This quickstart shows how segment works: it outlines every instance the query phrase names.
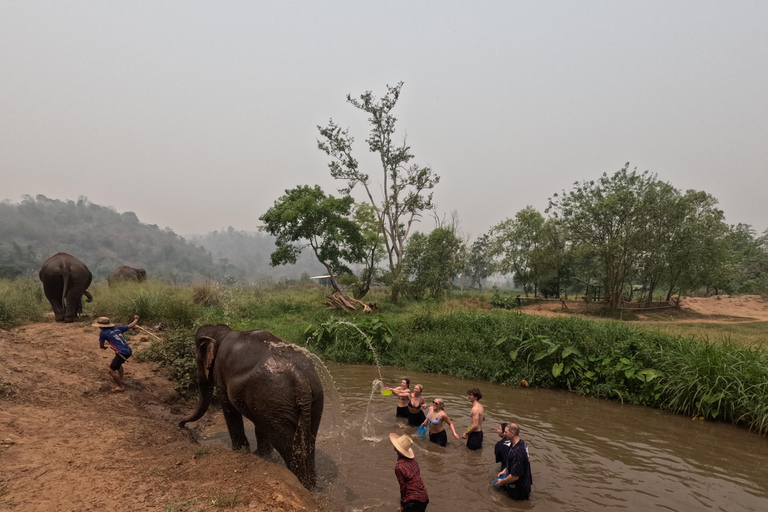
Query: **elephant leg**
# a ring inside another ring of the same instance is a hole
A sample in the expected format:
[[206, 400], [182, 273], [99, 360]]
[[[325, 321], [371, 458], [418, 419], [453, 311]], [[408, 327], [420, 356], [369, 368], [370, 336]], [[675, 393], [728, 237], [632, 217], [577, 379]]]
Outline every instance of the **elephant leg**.
[[49, 293], [46, 289], [45, 294], [51, 306], [56, 322], [64, 322], [65, 318], [64, 309], [63, 305], [61, 301], [61, 293], [56, 294], [55, 292]]
[[269, 456], [273, 451], [273, 447], [268, 435], [264, 432], [260, 432], [258, 428], [255, 428], [255, 433], [257, 440], [257, 449], [256, 454], [261, 457], [265, 458]]
[[231, 403], [225, 402], [223, 404], [223, 411], [230, 436], [233, 450], [239, 450], [245, 448], [250, 452], [250, 446], [245, 433], [243, 418], [242, 414], [235, 409]]
[[[304, 486], [309, 488], [315, 485], [316, 482], [314, 452], [315, 448], [314, 443], [314, 438], [311, 443], [306, 435], [299, 429], [294, 431], [290, 431], [288, 435], [276, 437], [273, 442], [276, 449], [282, 457], [288, 469], [297, 476], [298, 479]], [[282, 430], [284, 432], [290, 427], [284, 426]]]

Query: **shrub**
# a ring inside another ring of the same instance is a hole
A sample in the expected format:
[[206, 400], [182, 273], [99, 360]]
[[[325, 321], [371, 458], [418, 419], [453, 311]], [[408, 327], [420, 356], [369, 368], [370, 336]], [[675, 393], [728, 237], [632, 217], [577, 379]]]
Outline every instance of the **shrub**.
[[173, 327], [188, 328], [195, 324], [201, 313], [200, 307], [193, 302], [190, 288], [172, 287], [153, 281], [140, 284], [126, 283], [118, 288], [110, 290], [102, 283], [94, 287], [94, 300], [89, 306], [96, 316], [107, 316], [119, 322], [130, 319], [135, 315], [140, 315], [142, 323], [163, 323]]
[[195, 343], [193, 330], [188, 329], [179, 329], [154, 342], [147, 348], [136, 354], [136, 359], [140, 361], [153, 361], [159, 363], [160, 368], [164, 368], [169, 377], [176, 382], [176, 389], [185, 396], [189, 394], [190, 390], [197, 387], [197, 365], [194, 356]]
[[42, 287], [39, 282], [30, 278], [18, 278], [14, 280], [0, 280], [0, 328], [8, 329], [12, 327], [28, 323], [40, 321], [44, 318], [44, 314], [49, 308], [48, 302], [43, 299]]

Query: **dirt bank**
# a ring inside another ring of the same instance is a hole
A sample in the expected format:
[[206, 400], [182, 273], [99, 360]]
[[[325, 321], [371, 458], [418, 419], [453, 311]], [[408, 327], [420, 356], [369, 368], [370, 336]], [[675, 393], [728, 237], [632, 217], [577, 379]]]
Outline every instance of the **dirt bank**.
[[202, 450], [187, 432], [175, 426], [179, 419], [194, 408], [194, 404], [181, 402], [170, 381], [152, 371], [152, 365], [132, 360], [125, 365], [126, 393], [112, 394], [106, 368], [113, 355], [111, 350], [99, 351], [97, 329], [81, 324], [42, 323], [0, 332], [0, 382], [14, 391], [10, 399], [0, 397], [0, 510], [29, 511], [199, 511], [226, 508], [261, 511], [320, 511], [312, 496], [288, 470], [252, 455], [218, 449]]

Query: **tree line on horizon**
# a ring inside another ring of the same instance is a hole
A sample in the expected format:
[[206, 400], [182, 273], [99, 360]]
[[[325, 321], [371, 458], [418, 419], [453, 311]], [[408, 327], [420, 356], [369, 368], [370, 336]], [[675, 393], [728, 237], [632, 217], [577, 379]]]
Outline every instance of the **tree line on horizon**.
[[[373, 281], [389, 285], [393, 303], [402, 295], [417, 299], [440, 296], [456, 285], [479, 286], [492, 275], [513, 275], [515, 285], [527, 295], [557, 297], [577, 292], [615, 307], [626, 301], [669, 301], [673, 295], [702, 290], [708, 293], [768, 293], [768, 231], [760, 237], [749, 224], [727, 225], [713, 195], [696, 190], [681, 191], [647, 171], [630, 170], [628, 163], [616, 173], [576, 184], [570, 190], [551, 196], [545, 215], [529, 206], [497, 224], [471, 244], [460, 228], [455, 210], [448, 222], [437, 214], [431, 195], [440, 178], [432, 169], [410, 163], [414, 156], [405, 139], [401, 142], [394, 140], [396, 120], [392, 113], [402, 89], [402, 81], [377, 100], [369, 90], [356, 98], [346, 95], [347, 103], [369, 115], [368, 149], [381, 164], [376, 182], [361, 166], [353, 151], [354, 137], [332, 120], [319, 128], [318, 148], [330, 157], [328, 167], [332, 177], [345, 183], [338, 198], [325, 193], [319, 186], [300, 185], [286, 191], [260, 218], [263, 230], [276, 237], [276, 249], [271, 256], [271, 265], [291, 264], [308, 247], [331, 276], [331, 285], [342, 294], [346, 285], [358, 300], [366, 295]], [[428, 214], [434, 216], [437, 225], [429, 234], [413, 230], [414, 224]], [[357, 188], [364, 199], [357, 203], [351, 194]], [[349, 269], [352, 264], [363, 265], [357, 276]]]

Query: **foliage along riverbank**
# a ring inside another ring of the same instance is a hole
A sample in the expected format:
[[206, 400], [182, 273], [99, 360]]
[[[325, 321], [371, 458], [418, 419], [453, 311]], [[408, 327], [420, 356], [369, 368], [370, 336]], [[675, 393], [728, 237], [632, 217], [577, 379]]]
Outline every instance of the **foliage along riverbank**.
[[[568, 390], [582, 394], [656, 407], [691, 416], [742, 424], [765, 435], [768, 431], [768, 352], [725, 341], [708, 343], [644, 329], [616, 321], [539, 317], [511, 311], [483, 309], [489, 297], [470, 294], [440, 302], [388, 304], [383, 296], [376, 299], [384, 305], [380, 315], [349, 314], [323, 309], [322, 300], [326, 290], [312, 287], [233, 288], [211, 284], [188, 287], [173, 287], [151, 282], [141, 286], [126, 286], [110, 291], [104, 283], [93, 286], [94, 302], [86, 306], [86, 313], [95, 316], [105, 315], [118, 320], [140, 314], [144, 325], [164, 324], [168, 329], [163, 342], [154, 343], [141, 356], [159, 362], [179, 384], [180, 392], [195, 388], [192, 331], [198, 324], [225, 323], [236, 329], [266, 329], [287, 340], [305, 346], [322, 357], [337, 362], [372, 364], [372, 354], [360, 331], [341, 321], [354, 324], [370, 338], [382, 363], [414, 371], [443, 373], [461, 378], [485, 379], [513, 386], [524, 385]], [[33, 288], [16, 292], [27, 296]]]

